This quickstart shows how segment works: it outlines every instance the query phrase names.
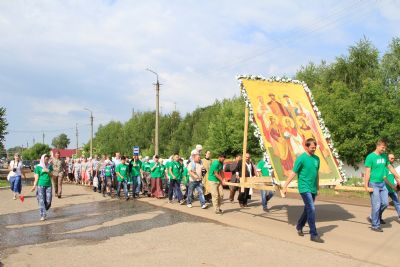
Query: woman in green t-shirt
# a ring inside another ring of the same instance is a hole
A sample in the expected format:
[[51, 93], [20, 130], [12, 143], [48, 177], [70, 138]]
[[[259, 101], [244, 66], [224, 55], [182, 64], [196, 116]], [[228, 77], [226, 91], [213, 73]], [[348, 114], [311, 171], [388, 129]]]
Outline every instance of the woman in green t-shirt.
[[43, 221], [46, 220], [46, 211], [50, 209], [52, 198], [52, 187], [51, 178], [52, 167], [49, 163], [49, 155], [43, 154], [41, 158], [40, 163], [35, 167], [34, 174], [35, 179], [34, 184], [31, 190], [32, 192], [36, 190], [36, 194], [39, 206], [40, 213], [41, 219], [39, 220]]
[[161, 165], [159, 161], [159, 159], [158, 155], [154, 155], [154, 162], [151, 163], [150, 166], [151, 189], [151, 196], [153, 197], [160, 198], [164, 197], [164, 193], [162, 189], [162, 178], [165, 174]]

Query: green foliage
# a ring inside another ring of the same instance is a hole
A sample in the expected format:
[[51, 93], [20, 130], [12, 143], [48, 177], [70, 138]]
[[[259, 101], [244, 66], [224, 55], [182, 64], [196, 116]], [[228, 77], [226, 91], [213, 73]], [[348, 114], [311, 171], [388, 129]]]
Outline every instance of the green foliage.
[[318, 106], [331, 133], [336, 146], [342, 158], [348, 163], [354, 165], [362, 161], [368, 153], [374, 149], [376, 140], [383, 137], [389, 141], [389, 148], [396, 153], [400, 153], [400, 122], [399, 99], [396, 85], [392, 82], [400, 76], [399, 62], [400, 56], [400, 39], [394, 39], [383, 59], [379, 60], [378, 50], [367, 40], [363, 39], [354, 46], [349, 47], [349, 55], [338, 57], [335, 62], [328, 65], [323, 61], [319, 66], [312, 63], [302, 68], [297, 74], [297, 79], [305, 81], [312, 90]]
[[63, 149], [67, 148], [70, 143], [70, 140], [66, 134], [63, 133], [58, 136], [52, 139], [52, 146], [55, 148], [59, 149]]
[[22, 158], [25, 160], [38, 160], [44, 154], [49, 154], [50, 150], [51, 150], [49, 146], [45, 144], [40, 143], [36, 143], [36, 144], [29, 148], [24, 150], [22, 153]]
[[7, 131], [6, 131], [8, 124], [6, 118], [6, 110], [4, 107], [0, 107], [0, 148], [3, 148], [4, 150], [4, 145], [5, 135], [7, 135]]
[[[202, 144], [205, 150], [210, 150], [215, 155], [220, 152], [225, 152], [229, 156], [233, 156], [242, 151], [244, 114], [244, 101], [240, 98], [233, 98], [222, 102], [216, 101], [213, 105], [202, 108], [198, 108], [191, 113], [182, 118], [179, 112], [175, 112], [160, 116], [159, 148], [159, 152], [162, 157], [168, 157], [177, 152], [187, 158], [194, 148], [196, 144]], [[104, 126], [99, 127], [94, 139], [94, 150], [100, 154], [113, 154], [119, 152], [126, 155], [132, 155], [132, 148], [136, 145], [140, 147], [142, 155], [154, 155], [155, 117], [155, 112], [143, 112], [141, 113], [135, 113], [131, 119], [123, 124], [119, 122], [111, 122]], [[261, 152], [259, 148], [257, 139], [252, 134], [253, 129], [249, 129], [249, 150], [256, 157], [261, 157]]]

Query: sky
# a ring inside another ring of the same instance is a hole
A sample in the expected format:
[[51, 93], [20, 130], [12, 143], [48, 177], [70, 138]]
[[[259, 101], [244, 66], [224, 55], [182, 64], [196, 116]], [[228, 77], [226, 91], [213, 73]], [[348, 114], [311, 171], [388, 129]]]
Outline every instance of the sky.
[[311, 62], [334, 61], [335, 57], [346, 54], [349, 47], [364, 37], [368, 38], [383, 54], [393, 37], [400, 37], [400, 0], [297, 1], [184, 0], [38, 0], [34, 1], [12, 0], [0, 0], [0, 106], [7, 108], [8, 133], [5, 144], [6, 148], [31, 145], [35, 142], [42, 142], [42, 133], [46, 134], [44, 142], [50, 145], [53, 137], [65, 132], [71, 140], [70, 147], [76, 147], [75, 128], [77, 123], [79, 134], [79, 145], [88, 142], [90, 134], [89, 113], [84, 107], [93, 111], [95, 131], [100, 124], [105, 124], [112, 120], [128, 121], [133, 111], [151, 111], [155, 109], [155, 75], [145, 70], [149, 68], [159, 73], [161, 113], [165, 114], [177, 110], [183, 114], [193, 111], [196, 107], [210, 105], [218, 99], [229, 98], [240, 94], [236, 76], [240, 74], [271, 76], [294, 76], [297, 70]]

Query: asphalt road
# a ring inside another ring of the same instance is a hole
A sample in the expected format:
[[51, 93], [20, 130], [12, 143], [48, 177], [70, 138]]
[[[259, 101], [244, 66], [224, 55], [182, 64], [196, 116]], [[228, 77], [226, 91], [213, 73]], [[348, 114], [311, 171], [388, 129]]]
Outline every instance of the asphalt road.
[[132, 201], [104, 199], [101, 195], [81, 186], [65, 185], [63, 199], [54, 199], [47, 222], [40, 222], [36, 198], [24, 187], [25, 201], [13, 200], [10, 190], [0, 190], [0, 262], [5, 266], [86, 266], [90, 264], [98, 266], [153, 266], [157, 265], [172, 266], [334, 266], [399, 266], [400, 256], [398, 245], [400, 238], [400, 225], [396, 220], [395, 210], [388, 210], [384, 215], [387, 223], [384, 227], [384, 233], [376, 233], [371, 231], [366, 221], [369, 211], [367, 207], [317, 201], [317, 228], [326, 243], [316, 244], [309, 241], [309, 236], [298, 237], [294, 228], [297, 219], [303, 208], [301, 200], [276, 197], [272, 199], [270, 212], [263, 212], [256, 195], [248, 208], [241, 209], [237, 203], [232, 204], [227, 202], [223, 203], [224, 215], [215, 215], [212, 209], [201, 210], [197, 201], [192, 209], [176, 204], [168, 204], [166, 200], [144, 198]]

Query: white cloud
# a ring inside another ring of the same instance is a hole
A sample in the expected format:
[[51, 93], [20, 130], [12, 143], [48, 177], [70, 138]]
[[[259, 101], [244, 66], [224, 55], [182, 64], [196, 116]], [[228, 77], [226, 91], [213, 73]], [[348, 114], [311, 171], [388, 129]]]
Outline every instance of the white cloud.
[[[179, 111], [188, 112], [199, 106], [210, 104], [218, 99], [239, 94], [235, 74], [292, 75], [302, 65], [312, 60], [328, 59], [345, 52], [346, 48], [363, 35], [374, 35], [377, 31], [372, 24], [362, 29], [368, 32], [357, 32], [357, 28], [364, 24], [365, 17], [375, 13], [376, 2], [370, 1], [242, 1], [127, 1], [69, 1], [53, 0], [31, 1], [0, 1], [0, 89], [8, 92], [0, 101], [7, 108], [13, 125], [28, 122], [29, 129], [60, 128], [67, 124], [87, 123], [87, 115], [80, 110], [87, 105], [95, 111], [96, 121], [104, 123], [111, 119], [128, 120], [132, 107], [136, 110], [152, 110], [154, 106], [154, 76], [144, 70], [149, 67], [159, 72], [161, 83], [161, 103], [164, 113], [173, 110], [175, 101]], [[378, 8], [386, 20], [381, 22], [394, 33], [397, 25], [399, 7], [379, 2]], [[21, 106], [30, 108], [23, 116], [16, 116], [17, 108], [11, 105], [16, 95]], [[19, 143], [18, 137], [10, 135], [7, 139], [7, 144]]]

